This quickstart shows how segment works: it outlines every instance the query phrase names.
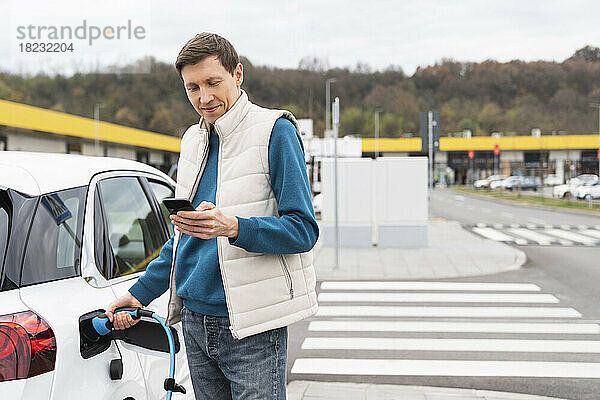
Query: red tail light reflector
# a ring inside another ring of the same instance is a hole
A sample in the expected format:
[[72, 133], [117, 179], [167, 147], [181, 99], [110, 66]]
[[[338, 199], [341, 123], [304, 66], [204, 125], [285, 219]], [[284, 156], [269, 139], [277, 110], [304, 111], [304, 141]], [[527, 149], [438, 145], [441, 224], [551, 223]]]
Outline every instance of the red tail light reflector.
[[0, 316], [0, 382], [18, 379], [24, 379], [35, 376], [54, 370], [56, 357], [56, 339], [53, 332], [48, 323], [32, 311], [16, 313]]

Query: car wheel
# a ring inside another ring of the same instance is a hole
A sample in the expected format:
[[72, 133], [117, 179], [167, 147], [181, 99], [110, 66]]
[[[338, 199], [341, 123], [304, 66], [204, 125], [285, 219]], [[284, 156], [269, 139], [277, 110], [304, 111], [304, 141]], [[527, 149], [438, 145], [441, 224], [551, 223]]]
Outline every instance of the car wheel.
[[571, 197], [571, 193], [569, 192], [565, 192], [563, 196], [563, 198], [568, 199], [572, 198]]
[[591, 200], [591, 196], [590, 194], [586, 194], [584, 198], [588, 201]]

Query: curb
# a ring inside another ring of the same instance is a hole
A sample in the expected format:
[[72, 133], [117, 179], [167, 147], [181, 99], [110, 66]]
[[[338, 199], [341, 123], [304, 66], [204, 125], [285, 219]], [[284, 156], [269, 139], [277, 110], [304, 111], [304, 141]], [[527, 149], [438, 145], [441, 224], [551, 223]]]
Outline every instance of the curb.
[[350, 400], [367, 399], [377, 399], [381, 398], [390, 399], [416, 398], [477, 400], [565, 400], [560, 398], [529, 394], [478, 389], [425, 386], [362, 383], [313, 381], [303, 380], [295, 380], [287, 383], [287, 387], [289, 400], [318, 399], [336, 399], [341, 397], [332, 397], [334, 392], [336, 396], [343, 395]]
[[[512, 247], [514, 246], [508, 246], [514, 249], [517, 253], [517, 255], [514, 264], [511, 265], [507, 267], [504, 271], [518, 270], [519, 269], [527, 262], [527, 258], [526, 253], [525, 254], [522, 250]], [[509, 245], [504, 244], [507, 246]]]

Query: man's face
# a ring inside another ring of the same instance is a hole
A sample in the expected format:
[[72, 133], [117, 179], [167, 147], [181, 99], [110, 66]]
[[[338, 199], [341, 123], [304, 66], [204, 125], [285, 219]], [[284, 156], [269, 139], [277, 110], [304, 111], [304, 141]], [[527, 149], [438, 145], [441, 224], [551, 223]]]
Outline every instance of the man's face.
[[193, 65], [186, 65], [181, 69], [181, 73], [188, 98], [190, 102], [198, 113], [209, 123], [213, 123], [230, 109], [239, 97], [241, 93], [240, 89], [243, 79], [243, 68], [241, 64], [237, 65], [233, 76], [224, 68], [216, 56], [210, 56]]

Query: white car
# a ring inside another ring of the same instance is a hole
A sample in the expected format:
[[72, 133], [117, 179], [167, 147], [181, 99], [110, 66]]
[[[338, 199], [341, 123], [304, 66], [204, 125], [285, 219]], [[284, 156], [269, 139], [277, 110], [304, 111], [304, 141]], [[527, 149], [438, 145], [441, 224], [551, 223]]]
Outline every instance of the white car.
[[548, 186], [552, 186], [561, 185], [563, 182], [561, 178], [557, 175], [553, 174], [550, 174], [544, 178], [544, 185]]
[[323, 195], [324, 194], [320, 193], [316, 195], [315, 195], [313, 199], [313, 207], [315, 214], [316, 218], [320, 218], [322, 213], [323, 201]]
[[507, 179], [500, 179], [498, 180], [492, 181], [489, 186], [490, 189], [494, 190], [498, 189], [502, 189], [504, 182]]
[[590, 191], [589, 197], [590, 195], [592, 199], [600, 199], [600, 182], [595, 182], [597, 183], [593, 185]]
[[585, 184], [592, 184], [598, 181], [598, 176], [591, 174], [582, 174], [572, 179], [568, 180], [565, 185], [558, 185], [553, 188], [553, 197], [562, 198], [567, 198], [576, 197], [578, 188], [579, 187]]
[[553, 189], [552, 196], [556, 198], [570, 198], [571, 196], [571, 188], [570, 184], [561, 184], [563, 185], [558, 185], [553, 187]]
[[[162, 198], [174, 196], [174, 182], [160, 171], [141, 163], [122, 159], [22, 152], [0, 152], [0, 267], [0, 334], [0, 394], [2, 399], [120, 399], [147, 400], [165, 398], [164, 382], [169, 370], [169, 355], [133, 345], [121, 340], [93, 343], [86, 341], [80, 331], [80, 318], [93, 311], [103, 311], [109, 303], [124, 294], [142, 273], [149, 261], [155, 257], [172, 232], [167, 209], [161, 205]], [[194, 399], [180, 322], [175, 325], [181, 347], [176, 356], [176, 381], [186, 387], [187, 395], [175, 393], [173, 399]], [[168, 292], [150, 304], [149, 309], [165, 317]]]
[[577, 199], [584, 199], [588, 200], [591, 199], [600, 198], [600, 181], [597, 181], [593, 183], [588, 183], [578, 186], [575, 192]]
[[493, 175], [483, 179], [474, 181], [474, 187], [477, 188], [486, 188], [490, 187], [493, 182], [501, 180], [506, 179], [506, 176], [502, 175]]

